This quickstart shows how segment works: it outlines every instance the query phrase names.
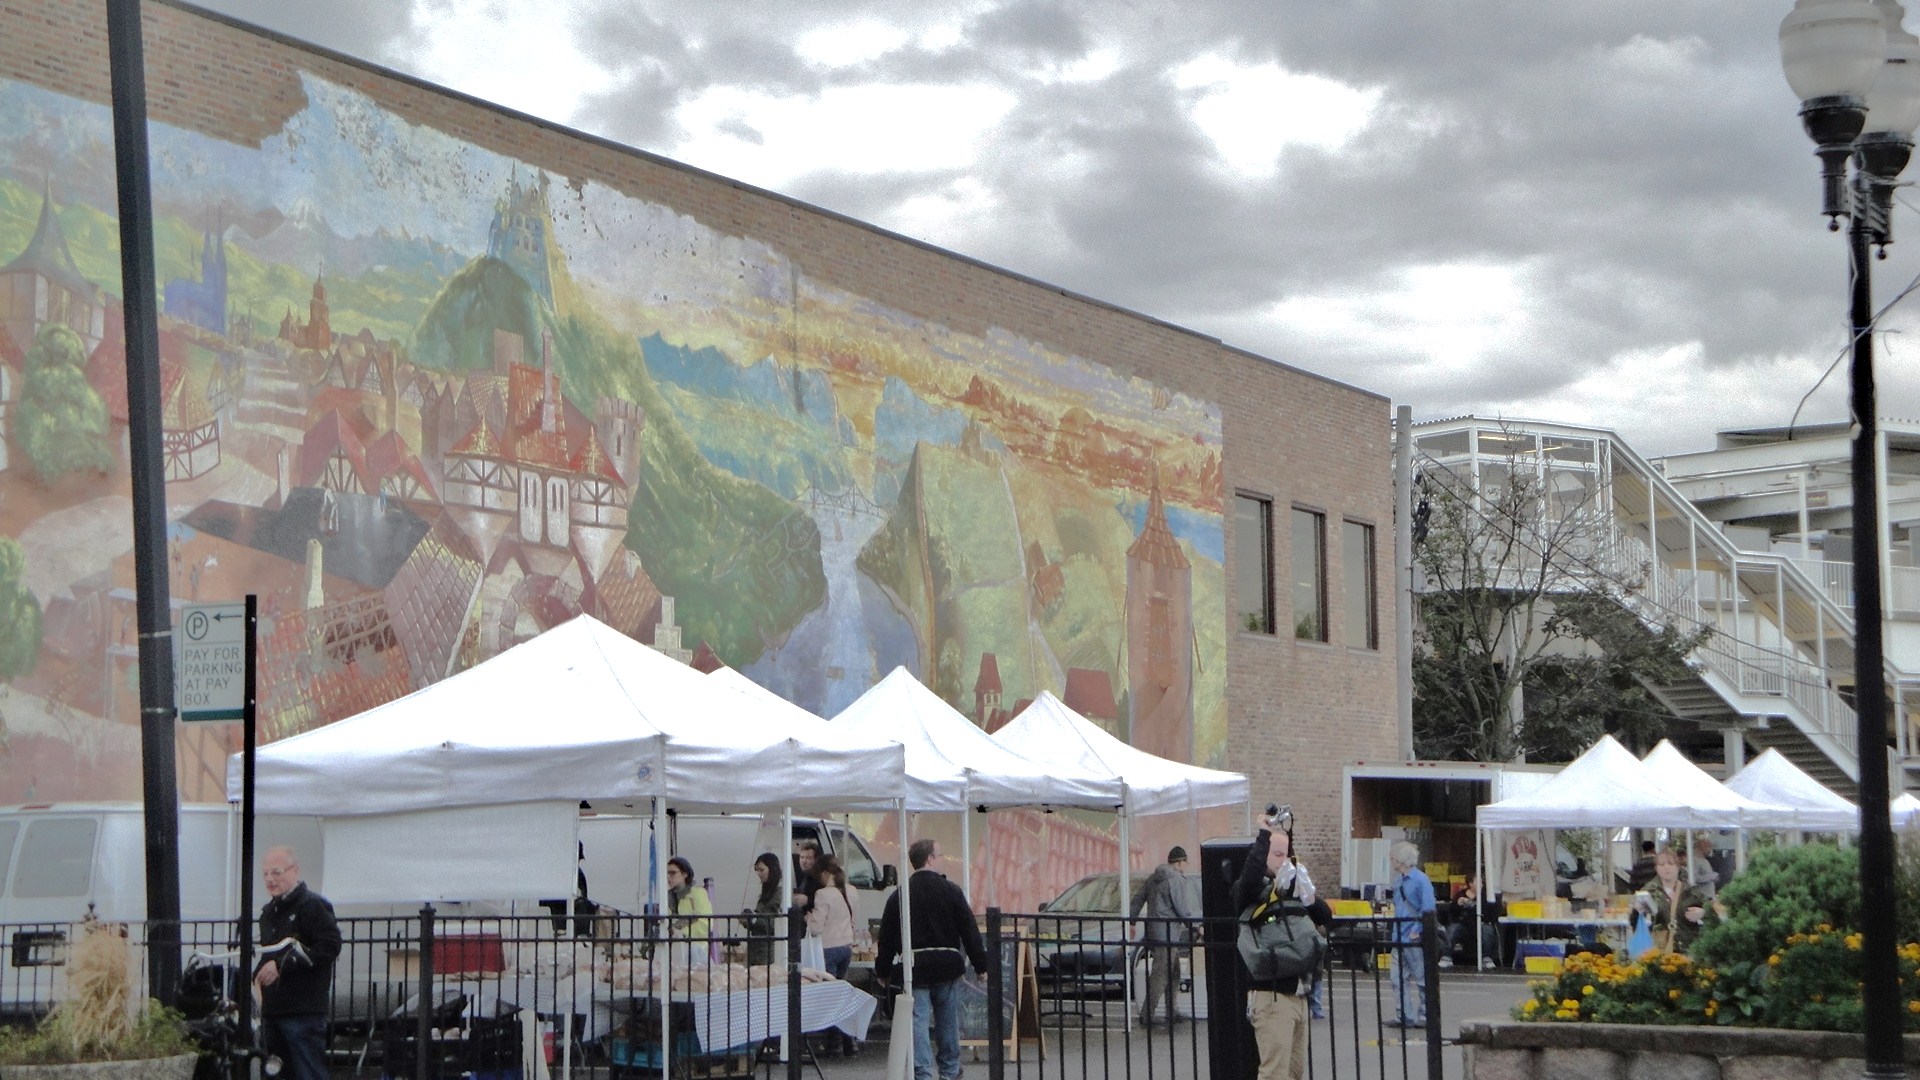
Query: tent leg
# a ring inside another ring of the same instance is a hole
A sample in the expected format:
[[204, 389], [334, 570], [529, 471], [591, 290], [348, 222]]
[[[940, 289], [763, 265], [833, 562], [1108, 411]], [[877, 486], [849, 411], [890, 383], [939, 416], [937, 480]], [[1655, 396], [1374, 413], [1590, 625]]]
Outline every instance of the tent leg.
[[1475, 828], [1475, 873], [1474, 877], [1475, 899], [1473, 907], [1473, 954], [1477, 970], [1485, 967], [1483, 920], [1482, 913], [1489, 893], [1484, 874], [1483, 854], [1486, 837], [1484, 829]]
[[789, 894], [797, 890], [799, 883], [794, 873], [794, 838], [792, 809], [788, 806], [782, 808], [782, 831], [784, 842], [780, 856], [784, 875], [783, 880], [787, 885]]
[[662, 917], [654, 924], [660, 929], [655, 954], [660, 968], [660, 1057], [662, 1078], [671, 1076], [671, 1056], [672, 1050], [670, 1028], [672, 971], [671, 966], [672, 949], [667, 944], [671, 936], [669, 925], [664, 917], [671, 912], [671, 904], [665, 881], [665, 859], [658, 857], [657, 848], [665, 827], [664, 807], [660, 800], [654, 799], [652, 803], [653, 830], [651, 867], [659, 901], [655, 914]]
[[[562, 1027], [559, 1037], [561, 1041], [561, 1072], [562, 1080], [571, 1080], [572, 1019], [570, 1006], [568, 1011], [562, 1018]], [[576, 907], [577, 883], [574, 892], [568, 895], [565, 908], [564, 937], [571, 938], [576, 928], [574, 923]]]
[[[1121, 906], [1119, 914], [1123, 917], [1127, 915], [1131, 896], [1129, 877], [1130, 847], [1130, 814], [1124, 804], [1119, 815], [1119, 849], [1118, 899]], [[1130, 1034], [1134, 1026], [1132, 966], [1126, 928], [1123, 922], [1121, 935], [1122, 947], [1123, 1002], [1125, 1011], [1124, 1030]], [[1123, 781], [1122, 788], [1123, 800], [1126, 794], [1126, 786]]]
[[[901, 944], [902, 998], [897, 1006], [893, 1024], [894, 1038], [899, 1038], [902, 1031], [908, 1036], [910, 1048], [914, 1027], [913, 947], [912, 943], [910, 881], [912, 871], [909, 855], [910, 839], [908, 811], [902, 799], [897, 805], [897, 816], [899, 835], [899, 861], [901, 874], [898, 889]], [[909, 1048], [906, 1057], [906, 1074], [890, 1080], [911, 1080], [913, 1073], [912, 1052]], [[898, 1014], [900, 1005], [904, 1005], [907, 1015], [904, 1029]]]
[[972, 865], [973, 847], [971, 835], [971, 822], [973, 815], [973, 808], [969, 805], [962, 808], [961, 836], [963, 871], [962, 877], [965, 891], [971, 903], [977, 895], [972, 876]]

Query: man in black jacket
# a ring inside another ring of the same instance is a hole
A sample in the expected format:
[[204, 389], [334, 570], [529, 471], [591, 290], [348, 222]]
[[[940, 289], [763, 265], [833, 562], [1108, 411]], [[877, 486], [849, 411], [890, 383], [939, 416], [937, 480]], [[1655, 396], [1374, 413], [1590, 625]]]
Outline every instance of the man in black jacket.
[[[975, 971], [984, 974], [988, 969], [988, 958], [969, 903], [962, 889], [926, 866], [937, 853], [936, 841], [922, 838], [909, 847], [909, 861], [914, 871], [908, 882], [914, 990], [913, 1028], [915, 1080], [934, 1080], [936, 1064], [939, 1080], [958, 1080], [962, 1073], [959, 1033], [960, 994], [959, 983], [969, 961]], [[902, 949], [898, 890], [886, 901], [877, 946], [875, 970], [896, 986], [902, 981], [901, 966], [895, 961]]]
[[[1249, 980], [1247, 1015], [1254, 1032], [1259, 1052], [1258, 1080], [1297, 1080], [1304, 1075], [1308, 1013], [1308, 1004], [1302, 994], [1310, 989], [1313, 980], [1291, 977], [1272, 980]], [[1249, 849], [1240, 875], [1233, 887], [1233, 902], [1237, 911], [1244, 912], [1260, 900], [1290, 899], [1311, 907], [1317, 896], [1306, 868], [1290, 858], [1291, 837], [1271, 819], [1263, 818], [1263, 826]]]
[[326, 1025], [333, 964], [341, 949], [341, 938], [331, 903], [301, 883], [297, 860], [291, 847], [274, 847], [267, 852], [263, 861], [266, 888], [271, 897], [260, 915], [261, 960], [255, 970], [254, 982], [260, 993], [264, 1049], [270, 1056], [280, 1058], [287, 1080], [328, 1080], [325, 1058]]

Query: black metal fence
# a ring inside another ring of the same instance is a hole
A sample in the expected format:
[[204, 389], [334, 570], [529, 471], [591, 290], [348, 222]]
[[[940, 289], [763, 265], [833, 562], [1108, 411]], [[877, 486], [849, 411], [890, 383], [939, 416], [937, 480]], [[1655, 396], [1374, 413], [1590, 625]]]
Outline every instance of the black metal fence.
[[[855, 966], [848, 981], [817, 978], [829, 961], [796, 914], [773, 917], [604, 914], [453, 918], [425, 908], [413, 917], [339, 920], [344, 944], [334, 968], [329, 1049], [336, 1076], [512, 1080], [539, 1074], [601, 1078], [659, 1075], [663, 1065], [682, 1080], [729, 1076], [824, 1075], [828, 1069], [883, 1076], [886, 1050], [877, 1046], [862, 1062], [824, 1064], [888, 1023], [888, 994], [870, 993], [871, 972]], [[1232, 918], [1194, 922], [990, 910], [984, 922], [991, 972], [962, 986], [962, 1037], [975, 1067], [984, 1062], [988, 1080], [1200, 1080], [1252, 1080], [1256, 1065]], [[1426, 919], [1335, 918], [1329, 952], [1310, 997], [1305, 1075], [1316, 1080], [1441, 1080], [1438, 927]], [[216, 1037], [242, 1046], [230, 997], [250, 989], [237, 974], [237, 937], [232, 923], [182, 923], [183, 1005]], [[17, 1018], [41, 1015], [62, 997], [74, 925], [0, 926], [8, 956], [0, 983], [0, 1011]], [[125, 929], [144, 967], [144, 927], [135, 923]], [[1425, 978], [1395, 980], [1395, 966]]]
[[[1172, 920], [988, 912], [987, 949], [997, 962], [1019, 964], [1016, 973], [988, 983], [989, 1046], [1005, 1049], [989, 1058], [989, 1080], [1080, 1080], [1089, 1076], [1183, 1080], [1207, 1076], [1251, 1080], [1259, 1058], [1246, 1012], [1244, 972], [1239, 960], [1237, 919]], [[1332, 920], [1327, 958], [1310, 992], [1305, 1074], [1316, 1080], [1442, 1078], [1438, 927], [1432, 916], [1419, 918], [1351, 917]], [[1394, 978], [1396, 967], [1420, 977]]]

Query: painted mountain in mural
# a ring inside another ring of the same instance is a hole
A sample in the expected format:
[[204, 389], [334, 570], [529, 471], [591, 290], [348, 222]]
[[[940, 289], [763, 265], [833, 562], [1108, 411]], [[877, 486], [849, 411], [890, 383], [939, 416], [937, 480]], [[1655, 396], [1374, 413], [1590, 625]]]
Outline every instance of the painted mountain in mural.
[[[483, 256], [468, 263], [450, 278], [428, 307], [408, 342], [408, 352], [418, 365], [456, 372], [494, 367], [496, 334], [504, 332], [523, 343], [539, 343], [543, 333], [556, 329], [551, 315], [521, 275], [502, 261]], [[538, 356], [526, 358], [537, 363]]]
[[716, 347], [690, 348], [669, 343], [657, 334], [640, 339], [639, 346], [649, 373], [666, 403], [709, 461], [738, 476], [756, 481], [791, 499], [813, 490], [840, 491], [851, 482], [843, 457], [854, 436], [839, 412], [825, 372], [784, 368], [769, 357], [747, 366], [735, 363]]

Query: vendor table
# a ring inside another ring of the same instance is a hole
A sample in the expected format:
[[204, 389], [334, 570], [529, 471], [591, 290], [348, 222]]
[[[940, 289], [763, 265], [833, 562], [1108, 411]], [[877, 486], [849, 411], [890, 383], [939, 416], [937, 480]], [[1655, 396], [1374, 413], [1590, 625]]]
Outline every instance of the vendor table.
[[[713, 992], [671, 996], [673, 1006], [692, 1005], [692, 1033], [702, 1051], [716, 1051], [746, 1045], [787, 1034], [788, 988], [784, 985], [728, 992]], [[801, 984], [801, 1030], [814, 1031], [837, 1028], [857, 1039], [864, 1039], [878, 1003], [874, 997], [844, 981], [834, 980]], [[640, 1001], [657, 1002], [656, 998], [630, 998], [618, 1004], [597, 1003], [588, 1036], [613, 1026], [613, 1010], [631, 1015]]]
[[[1626, 917], [1597, 916], [1531, 917], [1501, 916], [1497, 922], [1504, 927], [1512, 927], [1515, 935], [1514, 961], [1517, 969], [1525, 962], [1518, 944], [1521, 940], [1544, 940], [1547, 929], [1568, 929], [1582, 941], [1596, 941], [1602, 938], [1612, 938], [1611, 945], [1623, 948], [1631, 925]], [[1590, 931], [1591, 940], [1587, 934], [1581, 931]]]

